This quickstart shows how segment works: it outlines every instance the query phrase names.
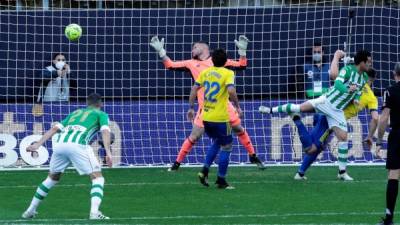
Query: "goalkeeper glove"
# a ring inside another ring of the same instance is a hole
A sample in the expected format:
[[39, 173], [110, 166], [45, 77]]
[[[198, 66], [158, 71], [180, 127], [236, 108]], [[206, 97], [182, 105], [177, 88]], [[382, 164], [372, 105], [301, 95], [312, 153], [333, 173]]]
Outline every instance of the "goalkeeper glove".
[[160, 41], [157, 36], [156, 36], [152, 37], [152, 38], [150, 42], [150, 46], [152, 46], [159, 55], [160, 58], [164, 58], [166, 55], [166, 50], [164, 48], [164, 38], [160, 39], [162, 40]]
[[352, 64], [354, 63], [354, 58], [353, 58], [349, 56], [345, 56], [343, 59], [343, 61], [345, 65]]
[[238, 54], [241, 56], [246, 56], [246, 52], [248, 43], [249, 42], [248, 38], [244, 35], [240, 35], [239, 38], [239, 40], [234, 40], [235, 43], [238, 49]]

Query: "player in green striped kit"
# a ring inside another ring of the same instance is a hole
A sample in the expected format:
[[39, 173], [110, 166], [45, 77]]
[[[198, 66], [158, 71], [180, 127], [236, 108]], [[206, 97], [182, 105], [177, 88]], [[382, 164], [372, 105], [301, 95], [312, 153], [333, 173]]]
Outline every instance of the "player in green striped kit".
[[26, 151], [34, 152], [55, 134], [56, 136], [53, 142], [53, 153], [50, 162], [50, 171], [48, 176], [38, 187], [29, 207], [22, 215], [23, 218], [31, 218], [35, 217], [37, 208], [41, 202], [47, 195], [50, 189], [59, 182], [61, 175], [71, 162], [80, 175], [88, 175], [92, 178], [91, 199], [91, 206], [89, 219], [109, 219], [109, 217], [103, 215], [99, 210], [103, 195], [104, 179], [101, 172], [101, 167], [90, 146], [89, 142], [96, 134], [100, 129], [106, 153], [106, 162], [110, 168], [112, 165], [112, 161], [110, 147], [110, 132], [108, 115], [101, 110], [102, 104], [101, 96], [93, 92], [87, 98], [87, 108], [79, 109], [68, 115], [62, 122], [58, 123], [45, 133], [39, 141], [29, 146]]
[[327, 117], [329, 128], [333, 130], [339, 141], [338, 146], [338, 159], [339, 169], [338, 178], [344, 180], [349, 181], [353, 180], [346, 171], [348, 149], [347, 124], [343, 110], [350, 102], [358, 103], [362, 92], [362, 90], [368, 79], [368, 77], [366, 73], [371, 65], [371, 53], [365, 50], [361, 50], [355, 55], [354, 60], [355, 65], [349, 65], [342, 68], [334, 84], [326, 94], [316, 99], [309, 100], [301, 104], [290, 104], [290, 103], [271, 108], [263, 106], [260, 106], [259, 111], [262, 113], [283, 113], [317, 112], [323, 114]]

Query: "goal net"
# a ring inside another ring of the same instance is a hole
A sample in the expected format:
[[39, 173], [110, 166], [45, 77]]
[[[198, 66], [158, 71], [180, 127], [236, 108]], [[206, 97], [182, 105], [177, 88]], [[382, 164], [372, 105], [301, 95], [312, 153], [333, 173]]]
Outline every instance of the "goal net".
[[[114, 164], [122, 166], [144, 166], [167, 165], [174, 162], [183, 142], [191, 132], [192, 124], [187, 121], [188, 98], [193, 80], [189, 70], [167, 70], [158, 55], [148, 43], [153, 36], [164, 38], [167, 55], [173, 60], [190, 60], [192, 44], [200, 40], [208, 42], [211, 49], [224, 48], [231, 59], [240, 59], [234, 41], [244, 34], [250, 40], [247, 51], [248, 65], [244, 70], [236, 70], [236, 85], [244, 115], [242, 123], [249, 135], [258, 156], [267, 164], [294, 164], [302, 161], [303, 153], [297, 131], [291, 119], [286, 115], [264, 116], [257, 111], [260, 105], [274, 106], [286, 102], [301, 102], [307, 99], [307, 90], [310, 76], [317, 74], [306, 69], [305, 64], [313, 66], [312, 47], [319, 41], [322, 46], [322, 65], [329, 65], [337, 48], [344, 50], [350, 55], [363, 48], [372, 51], [373, 65], [379, 76], [373, 88], [378, 97], [390, 83], [392, 69], [398, 60], [399, 24], [399, 9], [390, 2], [367, 1], [359, 2], [333, 1], [216, 1], [96, 1], [1, 1], [0, 21], [0, 166], [47, 165], [52, 151], [52, 144], [49, 140], [37, 155], [25, 152], [26, 146], [36, 140], [57, 121], [63, 118], [76, 109], [85, 105], [85, 97], [92, 92], [100, 93], [105, 99], [104, 111], [109, 114], [115, 141], [112, 146]], [[349, 161], [357, 163], [384, 162], [374, 157], [372, 151], [361, 143], [368, 131], [369, 112], [364, 110], [356, 117], [350, 120], [350, 146]], [[52, 65], [54, 53], [63, 53], [70, 68], [64, 79], [53, 77], [44, 85], [45, 76], [43, 71]], [[210, 141], [204, 134], [184, 160], [188, 164], [202, 164]], [[244, 147], [235, 138], [231, 161], [235, 164], [249, 164], [248, 155]], [[64, 35], [65, 26], [72, 23], [80, 24], [84, 33], [78, 42], [71, 42]], [[336, 141], [332, 140], [327, 150], [319, 156], [319, 163], [334, 163], [337, 159]], [[62, 88], [52, 100], [38, 99], [39, 91], [45, 96], [49, 84]], [[104, 156], [104, 152], [96, 141], [91, 144], [100, 157]], [[312, 128], [312, 114], [303, 114], [303, 121]], [[354, 17], [349, 17], [350, 10], [354, 10]]]

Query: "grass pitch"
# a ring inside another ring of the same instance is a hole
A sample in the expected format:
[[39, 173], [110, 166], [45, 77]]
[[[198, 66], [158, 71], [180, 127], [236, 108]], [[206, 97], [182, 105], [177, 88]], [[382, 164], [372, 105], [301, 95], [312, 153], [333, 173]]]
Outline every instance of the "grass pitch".
[[[91, 183], [87, 176], [78, 176], [74, 170], [68, 170], [58, 185], [52, 189], [38, 210], [39, 214], [34, 220], [23, 220], [20, 216], [28, 205], [38, 185], [46, 176], [47, 171], [0, 171], [0, 224], [376, 224], [385, 211], [386, 170], [381, 166], [373, 167], [348, 167], [349, 174], [355, 178], [354, 182], [337, 181], [337, 167], [311, 167], [307, 175], [308, 181], [294, 181], [293, 177], [297, 167], [270, 167], [262, 172], [253, 167], [230, 167], [227, 181], [237, 189], [233, 190], [218, 190], [213, 184], [208, 188], [199, 185], [196, 175], [200, 168], [182, 168], [177, 172], [168, 172], [163, 168], [129, 169], [108, 169], [103, 171], [106, 180], [105, 195], [101, 209], [104, 214], [111, 217], [111, 220], [94, 222], [87, 220], [90, 204], [89, 195]], [[215, 181], [216, 168], [211, 168], [210, 183]]]

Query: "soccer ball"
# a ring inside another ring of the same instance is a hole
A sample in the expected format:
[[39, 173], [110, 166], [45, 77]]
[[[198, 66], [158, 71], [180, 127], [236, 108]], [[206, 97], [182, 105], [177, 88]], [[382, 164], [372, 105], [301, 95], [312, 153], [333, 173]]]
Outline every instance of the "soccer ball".
[[65, 29], [65, 34], [67, 38], [71, 41], [76, 41], [81, 37], [82, 33], [82, 28], [77, 24], [69, 24]]

